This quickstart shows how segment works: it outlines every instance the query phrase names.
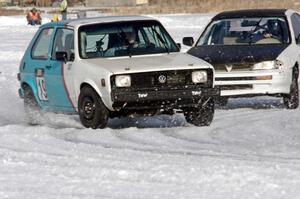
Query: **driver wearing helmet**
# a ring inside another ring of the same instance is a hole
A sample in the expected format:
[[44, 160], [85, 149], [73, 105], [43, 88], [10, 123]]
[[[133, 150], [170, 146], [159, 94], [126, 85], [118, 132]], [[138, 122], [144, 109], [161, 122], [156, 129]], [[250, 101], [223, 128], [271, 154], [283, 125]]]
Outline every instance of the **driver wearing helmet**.
[[277, 20], [268, 20], [266, 26], [266, 30], [264, 34], [264, 37], [267, 38], [272, 38], [280, 40], [279, 25]]
[[138, 45], [136, 41], [136, 34], [134, 29], [130, 30], [132, 31], [125, 31], [127, 32], [122, 31], [119, 35], [118, 37], [111, 37], [108, 39], [112, 39], [115, 41], [109, 41], [109, 43], [113, 43], [115, 45], [108, 45], [110, 46], [109, 49], [106, 50], [104, 54], [106, 56], [114, 56], [116, 51], [121, 50], [127, 50], [130, 48], [136, 48]]

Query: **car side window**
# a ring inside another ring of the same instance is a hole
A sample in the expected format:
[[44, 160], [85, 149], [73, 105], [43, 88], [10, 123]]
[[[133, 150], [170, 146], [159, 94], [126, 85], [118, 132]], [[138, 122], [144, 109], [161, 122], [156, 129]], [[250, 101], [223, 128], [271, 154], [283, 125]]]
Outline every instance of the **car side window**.
[[33, 46], [31, 54], [33, 59], [48, 59], [49, 48], [52, 36], [53, 30], [53, 28], [46, 28], [41, 31]]
[[62, 28], [58, 28], [55, 34], [55, 37], [52, 50], [52, 54], [51, 58], [52, 60], [56, 60], [56, 52], [67, 52], [68, 58], [68, 60], [71, 60], [73, 56], [74, 59], [74, 30], [70, 29]]
[[291, 18], [292, 22], [293, 29], [294, 31], [295, 39], [297, 39], [297, 38], [300, 34], [300, 15], [299, 15], [295, 13], [296, 14], [293, 14]]

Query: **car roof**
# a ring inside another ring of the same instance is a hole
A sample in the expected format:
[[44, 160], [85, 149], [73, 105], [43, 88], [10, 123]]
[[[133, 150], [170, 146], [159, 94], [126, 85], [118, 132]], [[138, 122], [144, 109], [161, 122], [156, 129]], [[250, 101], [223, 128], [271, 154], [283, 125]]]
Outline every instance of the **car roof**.
[[150, 17], [144, 16], [101, 16], [103, 17], [85, 18], [77, 19], [73, 19], [56, 22], [51, 22], [43, 25], [42, 27], [49, 26], [73, 26], [73, 27], [77, 26], [90, 24], [107, 23], [119, 22], [140, 21], [158, 21], [155, 19]]
[[247, 10], [243, 10], [225, 11], [220, 13], [216, 15], [213, 19], [214, 20], [224, 19], [233, 18], [253, 17], [282, 17], [286, 16], [287, 9], [249, 9]]

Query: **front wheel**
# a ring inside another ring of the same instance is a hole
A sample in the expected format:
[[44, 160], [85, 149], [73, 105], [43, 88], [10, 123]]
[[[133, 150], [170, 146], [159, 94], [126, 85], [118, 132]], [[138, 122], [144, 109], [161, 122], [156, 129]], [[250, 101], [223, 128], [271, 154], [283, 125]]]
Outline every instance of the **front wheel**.
[[86, 86], [81, 89], [81, 92], [79, 96], [78, 105], [79, 111], [79, 115], [82, 125], [86, 127], [87, 128], [91, 128], [95, 129], [100, 128], [105, 128], [107, 125], [109, 112], [99, 95], [91, 87]]
[[187, 122], [192, 124], [196, 126], [209, 126], [213, 120], [215, 108], [214, 106], [215, 104], [213, 99], [211, 98], [204, 102], [201, 107], [191, 108], [184, 110], [184, 115], [186, 119]]
[[284, 104], [287, 109], [297, 109], [299, 105], [299, 93], [298, 76], [299, 72], [297, 68], [295, 68], [293, 73], [293, 77], [291, 86], [290, 93], [286, 95], [283, 96], [283, 98]]

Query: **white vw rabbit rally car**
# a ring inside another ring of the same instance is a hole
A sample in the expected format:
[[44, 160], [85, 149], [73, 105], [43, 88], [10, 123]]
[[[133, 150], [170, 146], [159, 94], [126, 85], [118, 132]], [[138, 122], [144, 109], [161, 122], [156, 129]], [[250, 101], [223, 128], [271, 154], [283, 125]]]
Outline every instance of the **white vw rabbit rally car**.
[[34, 112], [42, 109], [58, 112], [79, 114], [82, 124], [89, 128], [105, 128], [109, 118], [132, 115], [133, 114], [152, 115], [160, 113], [172, 114], [178, 111], [184, 113], [187, 122], [199, 126], [210, 125], [214, 114], [214, 97], [219, 95], [219, 90], [214, 87], [214, 69], [209, 63], [191, 55], [180, 53], [180, 49], [160, 23], [152, 18], [139, 16], [130, 16], [126, 17], [110, 17], [90, 18], [64, 21], [45, 24], [40, 27], [27, 49], [21, 62], [19, 75], [20, 85], [19, 93], [24, 100], [25, 109], [31, 122], [36, 120]]

